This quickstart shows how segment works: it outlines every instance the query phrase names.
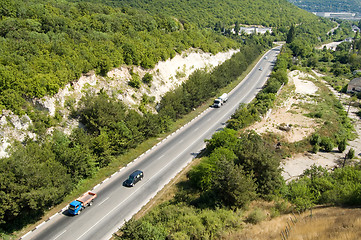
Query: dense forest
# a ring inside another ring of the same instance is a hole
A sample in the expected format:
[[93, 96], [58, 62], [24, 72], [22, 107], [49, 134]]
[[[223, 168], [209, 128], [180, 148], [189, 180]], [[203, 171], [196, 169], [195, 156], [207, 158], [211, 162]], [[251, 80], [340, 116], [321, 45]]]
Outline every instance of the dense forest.
[[310, 12], [344, 12], [361, 13], [361, 1], [359, 0], [287, 0], [290, 2], [301, 8], [306, 10]]
[[[291, 66], [292, 55], [306, 58], [313, 45], [334, 37], [325, 33], [336, 24], [298, 9], [284, 1], [226, 1], [221, 6], [209, 1], [165, 2], [154, 2], [146, 8], [146, 1], [84, 1], [44, 0], [36, 1], [4, 0], [0, 8], [0, 110], [9, 109], [18, 115], [27, 114], [33, 121], [33, 131], [37, 134], [37, 138], [14, 143], [9, 151], [11, 156], [0, 159], [0, 233], [11, 233], [36, 220], [48, 209], [60, 203], [64, 197], [81, 186], [83, 180], [95, 177], [100, 170], [108, 167], [120, 156], [148, 139], [167, 132], [172, 123], [216, 95], [218, 90], [235, 81], [262, 52], [272, 46], [275, 40], [286, 40], [291, 44], [282, 55], [266, 87], [249, 108], [251, 121], [234, 117], [229, 133], [258, 118], [271, 106], [278, 88], [287, 81], [285, 74], [287, 68]], [[211, 72], [198, 70], [181, 86], [163, 96], [157, 113], [135, 110], [103, 92], [97, 94], [87, 93], [73, 110], [70, 117], [78, 119], [85, 128], [75, 130], [69, 135], [56, 131], [46, 135], [47, 129], [58, 124], [60, 116], [51, 117], [31, 104], [31, 99], [54, 94], [67, 83], [77, 80], [80, 75], [94, 69], [100, 75], [105, 75], [111, 69], [124, 64], [152, 68], [159, 61], [168, 59], [189, 48], [197, 48], [207, 52], [214, 53], [236, 47], [241, 51]], [[214, 162], [213, 168], [239, 169], [239, 179], [244, 181], [244, 187], [251, 191], [243, 200], [239, 194], [230, 202], [224, 199], [207, 198], [216, 196], [221, 186], [221, 179], [217, 182], [208, 182], [205, 186], [194, 183], [202, 176], [193, 172], [193, 187], [199, 190], [207, 190], [202, 196], [211, 202], [198, 201], [200, 205], [236, 207], [243, 206], [260, 194], [270, 195], [284, 184], [278, 172], [278, 152], [262, 153], [263, 158], [253, 164], [246, 159], [257, 159], [239, 147], [243, 144], [252, 144], [252, 139], [262, 141], [253, 148], [268, 149], [269, 144], [253, 133], [245, 136], [245, 142], [237, 141], [233, 154], [226, 152], [235, 162]], [[229, 30], [240, 24], [261, 24], [274, 27], [271, 34], [243, 36], [233, 35]], [[210, 152], [218, 148], [210, 143], [208, 147]], [[160, 14], [157, 9], [170, 9]], [[248, 172], [254, 172], [254, 177], [249, 177]], [[337, 37], [344, 33], [339, 31]], [[232, 186], [228, 186], [231, 194]], [[268, 159], [264, 164], [263, 159]]]
[[[325, 36], [320, 33], [328, 30], [331, 23], [298, 9], [285, 1], [258, 1], [254, 2], [242, 1], [230, 1], [225, 4], [215, 6], [207, 1], [168, 2], [169, 6], [163, 1], [153, 2], [146, 7], [146, 1], [73, 1], [42, 0], [36, 1], [4, 0], [0, 8], [0, 45], [2, 53], [0, 57], [0, 94], [0, 109], [10, 109], [19, 114], [23, 114], [28, 99], [54, 94], [68, 83], [76, 80], [83, 73], [96, 68], [98, 74], [106, 74], [109, 70], [122, 64], [137, 65], [147, 68], [152, 68], [159, 61], [171, 58], [182, 51], [191, 47], [214, 53], [239, 46], [240, 40], [236, 38], [229, 38], [217, 33], [241, 24], [259, 24], [275, 27], [273, 31], [278, 40], [282, 40], [290, 25], [302, 22], [316, 41]], [[197, 9], [207, 9], [202, 12]], [[208, 9], [203, 7], [209, 5]], [[157, 12], [161, 9], [162, 13]]]
[[98, 3], [89, 3], [85, 2], [73, 3], [65, 1], [13, 1], [7, 0], [2, 5], [0, 11], [1, 18], [0, 23], [0, 47], [2, 52], [0, 59], [0, 92], [2, 97], [0, 101], [0, 109], [11, 109], [21, 114], [25, 103], [24, 99], [53, 95], [66, 84], [79, 78], [81, 74], [96, 68], [98, 74], [106, 74], [109, 70], [122, 64], [135, 65], [150, 68], [160, 61], [172, 58], [175, 54], [192, 47], [214, 53], [231, 48], [235, 48], [240, 45], [235, 41], [213, 32], [192, 27], [193, 24], [163, 15], [152, 16], [141, 11], [129, 8], [114, 8]]
[[[199, 0], [191, 0], [187, 1], [175, 0], [157, 0], [153, 1], [131, 0], [103, 0], [106, 4], [114, 6], [127, 6], [145, 10], [150, 13], [155, 14], [164, 14], [174, 16], [179, 19], [184, 19], [203, 27], [214, 28], [218, 22], [226, 26], [233, 24], [237, 22], [248, 25], [259, 25], [275, 27], [287, 26], [306, 21], [304, 20], [318, 22], [318, 18], [310, 15], [306, 12], [299, 9], [285, 0], [272, 0], [268, 1], [258, 0], [251, 1], [245, 0], [226, 0], [221, 2], [217, 1]], [[76, 2], [79, 0], [73, 0]], [[96, 2], [96, 0], [90, 0]]]

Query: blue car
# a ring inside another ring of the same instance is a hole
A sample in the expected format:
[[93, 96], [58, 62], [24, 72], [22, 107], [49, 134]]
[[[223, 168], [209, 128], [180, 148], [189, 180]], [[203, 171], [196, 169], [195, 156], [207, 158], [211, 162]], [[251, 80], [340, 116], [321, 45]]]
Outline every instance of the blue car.
[[132, 187], [144, 177], [144, 173], [140, 170], [137, 170], [135, 171], [131, 174], [130, 174], [129, 178], [124, 181], [123, 184], [123, 185], [128, 187]]

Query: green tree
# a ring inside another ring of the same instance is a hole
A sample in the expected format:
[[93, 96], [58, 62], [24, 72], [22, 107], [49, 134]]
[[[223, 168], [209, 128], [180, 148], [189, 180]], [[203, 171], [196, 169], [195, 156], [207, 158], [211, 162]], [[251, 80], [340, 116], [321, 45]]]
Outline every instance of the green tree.
[[131, 79], [128, 84], [132, 87], [134, 88], [138, 88], [139, 89], [141, 85], [141, 83], [140, 78], [138, 74], [133, 72], [132, 70], [131, 73]]
[[167, 235], [167, 233], [164, 227], [155, 225], [153, 224], [148, 221], [137, 221], [131, 220], [127, 222], [126, 222], [123, 228], [122, 229], [122, 239], [129, 239], [140, 240], [147, 239], [151, 240], [166, 239]]
[[287, 43], [292, 43], [295, 38], [296, 34], [295, 32], [295, 28], [293, 24], [292, 24], [287, 34], [286, 44]]
[[209, 157], [205, 157], [200, 164], [195, 167], [189, 172], [188, 176], [190, 181], [192, 185], [203, 191], [211, 190], [214, 178], [216, 178], [217, 166], [218, 162], [223, 161], [234, 162], [236, 157], [232, 150], [222, 147], [218, 147], [212, 152]]
[[226, 128], [226, 129], [223, 130], [215, 133], [216, 134], [213, 134], [212, 138], [208, 140], [206, 140], [207, 146], [207, 151], [211, 152], [215, 149], [221, 147], [227, 148], [230, 150], [234, 150], [238, 142], [237, 135], [236, 137], [237, 132], [234, 130]]
[[240, 165], [235, 165], [232, 161], [224, 160], [220, 160], [216, 166], [216, 173], [214, 177], [213, 183], [212, 190], [219, 199], [224, 206], [240, 208], [245, 206], [256, 197], [256, 185], [253, 179], [251, 174], [247, 174]]
[[237, 21], [235, 22], [234, 31], [237, 36], [240, 30], [239, 22]]
[[36, 217], [45, 209], [59, 203], [72, 186], [70, 175], [68, 175], [65, 167], [55, 160], [55, 156], [48, 144], [39, 145], [38, 143], [28, 140], [25, 146], [18, 144], [14, 146], [11, 152], [11, 156], [0, 161], [1, 166], [0, 171], [0, 175], [2, 179], [0, 186], [1, 201], [3, 204], [0, 208], [0, 221], [10, 228], [15, 220], [19, 225], [27, 223], [16, 219], [32, 216]]
[[321, 139], [320, 146], [322, 146], [326, 152], [330, 152], [332, 151], [334, 146], [332, 140], [330, 138], [326, 137], [322, 137]]
[[60, 132], [56, 131], [53, 135], [52, 150], [56, 156], [56, 160], [66, 167], [68, 173], [76, 180], [86, 178], [92, 176], [95, 172], [96, 168], [95, 159], [90, 149], [90, 145], [82, 145], [70, 139], [64, 134]]
[[150, 85], [153, 79], [153, 75], [149, 73], [147, 73], [143, 76], [142, 80], [143, 82], [149, 85]]
[[300, 211], [304, 211], [314, 206], [315, 204], [315, 198], [310, 187], [308, 185], [309, 181], [310, 180], [306, 178], [302, 178], [302, 179], [296, 182], [297, 181], [292, 181], [292, 182], [288, 184], [288, 199], [296, 205], [296, 209]]
[[346, 139], [344, 138], [338, 142], [338, 149], [341, 154], [346, 148]]
[[347, 159], [353, 159], [355, 155], [355, 150], [352, 148], [350, 148], [347, 154]]
[[276, 157], [274, 148], [263, 140], [258, 134], [253, 131], [249, 132], [241, 135], [239, 143], [235, 152], [237, 157], [236, 164], [242, 166], [244, 170], [249, 173], [253, 173], [255, 181], [257, 185], [257, 192], [261, 194], [261, 196], [265, 196], [273, 193], [280, 188], [283, 184], [281, 173], [279, 166], [281, 161]]

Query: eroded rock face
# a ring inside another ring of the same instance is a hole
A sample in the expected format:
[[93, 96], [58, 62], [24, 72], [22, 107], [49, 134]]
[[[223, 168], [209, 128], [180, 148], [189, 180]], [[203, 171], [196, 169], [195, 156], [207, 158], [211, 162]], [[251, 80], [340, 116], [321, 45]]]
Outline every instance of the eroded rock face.
[[[34, 99], [34, 101], [39, 107], [48, 111], [50, 116], [54, 116], [57, 109], [65, 113], [62, 109], [66, 108], [67, 101], [71, 100], [76, 105], [80, 99], [84, 96], [87, 91], [91, 91], [97, 93], [101, 90], [106, 92], [109, 95], [121, 100], [130, 107], [139, 105], [143, 95], [146, 94], [151, 97], [154, 97], [156, 102], [160, 101], [162, 96], [167, 92], [174, 89], [187, 79], [192, 73], [198, 69], [212, 69], [231, 57], [235, 53], [240, 50], [230, 50], [227, 52], [222, 52], [215, 55], [198, 51], [193, 49], [177, 55], [172, 59], [160, 62], [156, 65], [154, 69], [145, 69], [135, 66], [123, 66], [114, 69], [108, 72], [106, 77], [97, 76], [94, 71], [88, 73], [80, 77], [78, 81], [68, 84], [55, 95], [51, 97], [45, 97], [41, 99]], [[153, 80], [150, 86], [143, 83], [139, 89], [130, 87], [128, 82], [132, 79], [131, 72], [137, 74], [141, 80], [146, 73], [152, 74]]]
[[3, 110], [3, 112], [1, 116], [0, 117], [0, 125], [2, 128], [7, 126], [8, 124], [12, 125], [15, 129], [16, 130], [27, 130], [32, 123], [32, 121], [25, 113], [25, 115], [20, 117], [17, 115], [13, 114], [13, 112], [8, 110]]
[[[63, 122], [59, 126], [53, 127], [48, 129], [47, 134], [51, 134], [56, 129], [70, 135], [72, 129], [82, 126], [74, 119], [69, 119], [71, 108], [76, 109], [79, 101], [87, 92], [97, 93], [104, 90], [108, 95], [123, 101], [127, 105], [136, 109], [140, 102], [144, 94], [154, 98], [155, 102], [159, 102], [164, 94], [169, 91], [174, 89], [187, 79], [192, 73], [198, 69], [206, 69], [210, 70], [228, 59], [239, 50], [231, 50], [214, 55], [209, 53], [205, 53], [195, 49], [194, 48], [177, 55], [172, 59], [160, 62], [156, 65], [154, 69], [145, 69], [135, 66], [122, 66], [108, 72], [106, 77], [99, 76], [93, 71], [83, 75], [76, 81], [68, 84], [55, 95], [32, 100], [36, 108], [47, 112], [52, 117], [58, 114], [63, 117]], [[12, 139], [20, 141], [24, 141], [25, 137], [29, 137], [35, 139], [36, 135], [29, 130], [32, 123], [31, 119], [26, 115], [20, 117], [14, 114], [10, 111], [4, 111], [0, 118], [0, 158], [7, 156], [6, 148], [11, 145]], [[139, 89], [130, 87], [128, 82], [132, 79], [131, 72], [137, 74], [141, 80], [146, 73], [152, 74], [153, 80], [150, 86], [142, 83]], [[153, 107], [147, 106], [149, 111], [156, 112]]]
[[29, 128], [32, 124], [32, 120], [27, 115], [19, 116], [12, 113], [12, 111], [7, 110], [3, 110], [0, 116], [0, 158], [7, 157], [8, 155], [7, 148], [11, 146], [12, 141], [16, 140], [17, 141], [24, 141], [27, 136], [32, 139], [36, 139], [36, 134], [32, 133]]

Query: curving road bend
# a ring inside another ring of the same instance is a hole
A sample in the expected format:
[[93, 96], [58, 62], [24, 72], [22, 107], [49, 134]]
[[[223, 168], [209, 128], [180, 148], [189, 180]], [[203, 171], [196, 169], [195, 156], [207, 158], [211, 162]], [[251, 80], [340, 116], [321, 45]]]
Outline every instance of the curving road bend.
[[[96, 192], [98, 196], [93, 205], [87, 208], [79, 216], [68, 216], [65, 209], [23, 236], [21, 239], [44, 240], [89, 240], [110, 239], [112, 235], [116, 231], [151, 199], [194, 158], [199, 151], [205, 147], [204, 140], [210, 138], [213, 133], [223, 128], [225, 124], [241, 103], [248, 103], [253, 99], [265, 83], [273, 67], [280, 50], [281, 46], [269, 50], [241, 83], [229, 93], [228, 102], [220, 108], [209, 108], [189, 123], [168, 137], [159, 144], [114, 174], [101, 184], [96, 186], [92, 191]], [[136, 168], [144, 171], [144, 178], [132, 188], [123, 187], [122, 183]]]

